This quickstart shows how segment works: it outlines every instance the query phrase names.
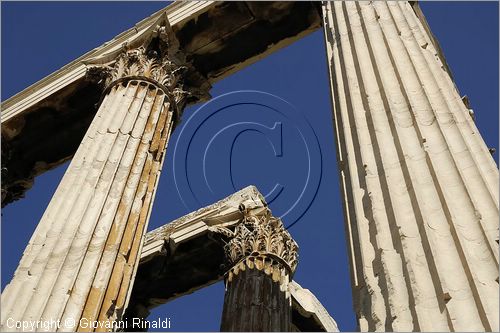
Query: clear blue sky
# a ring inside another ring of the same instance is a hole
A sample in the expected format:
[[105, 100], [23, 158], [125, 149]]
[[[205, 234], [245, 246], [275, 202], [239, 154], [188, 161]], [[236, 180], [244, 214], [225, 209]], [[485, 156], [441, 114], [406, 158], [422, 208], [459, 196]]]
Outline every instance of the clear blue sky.
[[[323, 35], [320, 30], [216, 84], [211, 92], [213, 96], [240, 89], [253, 89], [272, 93], [286, 100], [302, 112], [314, 129], [320, 143], [322, 155], [322, 177], [318, 193], [310, 208], [290, 230], [300, 247], [300, 263], [295, 278], [302, 286], [312, 290], [336, 320], [342, 330], [353, 331], [356, 327], [352, 306], [341, 203], [340, 203]], [[57, 2], [45, 3], [23, 2], [2, 2], [2, 89], [2, 101], [18, 92], [84, 53], [108, 40], [165, 5], [163, 2]], [[475, 112], [478, 126], [489, 146], [498, 147], [498, 2], [422, 2], [421, 5], [433, 31], [440, 42], [461, 93], [469, 96]], [[292, 145], [284, 145], [282, 158], [278, 159], [267, 150], [268, 143], [255, 132], [240, 136], [237, 142], [238, 153], [233, 156], [235, 184], [240, 188], [253, 183], [264, 192], [269, 192], [277, 180], [292, 192], [295, 180], [304, 176], [303, 155]], [[64, 165], [37, 178], [35, 185], [22, 200], [9, 205], [2, 211], [2, 290], [11, 278], [26, 244], [68, 165]], [[219, 283], [193, 294], [176, 300], [159, 308], [153, 313], [153, 317], [170, 317], [173, 331], [218, 331], [223, 297], [223, 285]], [[150, 223], [151, 230], [191, 211], [182, 204], [174, 185], [172, 169], [173, 149], [170, 145]], [[221, 190], [212, 197], [205, 197], [200, 200], [207, 204], [226, 195], [225, 190]], [[278, 216], [287, 204], [277, 200], [270, 205]], [[213, 155], [210, 168], [218, 169], [217, 155]], [[175, 141], [184, 123], [180, 124], [173, 135], [171, 143]], [[192, 107], [185, 110], [184, 119], [190, 116], [196, 109]], [[276, 119], [263, 117], [259, 120], [272, 125]], [[284, 135], [288, 135], [284, 124]]]

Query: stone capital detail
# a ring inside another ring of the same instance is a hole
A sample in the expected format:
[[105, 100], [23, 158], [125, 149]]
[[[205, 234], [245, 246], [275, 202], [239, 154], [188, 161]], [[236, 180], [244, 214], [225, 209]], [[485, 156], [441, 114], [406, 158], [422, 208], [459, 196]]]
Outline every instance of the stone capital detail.
[[254, 215], [247, 214], [241, 223], [236, 226], [232, 234], [232, 237], [225, 246], [226, 257], [232, 266], [227, 280], [231, 281], [233, 276], [238, 274], [238, 272], [247, 269], [257, 269], [262, 270], [268, 275], [272, 275], [273, 280], [287, 284], [291, 278], [296, 268], [298, 261], [298, 245], [284, 227], [282, 221], [272, 215], [270, 210], [266, 208], [266, 211], [260, 214]]
[[119, 55], [113, 67], [109, 68], [106, 84], [108, 85], [117, 80], [129, 77], [141, 77], [149, 79], [168, 88], [171, 91], [176, 88], [182, 77], [182, 74], [188, 67], [177, 65], [166, 57], [161, 57], [156, 51], [151, 49], [147, 51], [145, 45], [135, 49], [125, 50]]
[[166, 56], [161, 56], [160, 52], [151, 47], [143, 46], [133, 49], [124, 49], [118, 56], [116, 60], [109, 64], [93, 66], [89, 70], [89, 76], [94, 76], [101, 84], [104, 83], [106, 91], [114, 85], [121, 82], [131, 80], [140, 80], [147, 81], [162, 89], [165, 93], [174, 98], [176, 103], [180, 103], [185, 97], [189, 93], [183, 89], [183, 76], [187, 69], [187, 66], [179, 65], [172, 61]]
[[166, 18], [162, 18], [154, 28], [140, 39], [130, 44], [124, 44], [119, 48], [115, 49], [104, 55], [86, 61], [87, 69], [87, 79], [104, 86], [105, 93], [116, 84], [132, 80], [145, 81], [163, 90], [172, 101], [181, 108], [187, 103], [207, 100], [210, 96], [208, 92], [211, 86], [205, 78], [186, 60], [186, 56], [179, 48], [179, 44]]

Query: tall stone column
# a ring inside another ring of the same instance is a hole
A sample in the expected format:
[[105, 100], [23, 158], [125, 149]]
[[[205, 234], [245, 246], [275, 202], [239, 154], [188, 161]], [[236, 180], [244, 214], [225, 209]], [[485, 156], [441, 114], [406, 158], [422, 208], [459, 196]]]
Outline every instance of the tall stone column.
[[[2, 330], [11, 330], [7, 321], [60, 321], [60, 331], [93, 330], [77, 324], [98, 320], [108, 324], [121, 317], [127, 302], [149, 218], [168, 141], [176, 120], [182, 110], [187, 92], [182, 89], [182, 74], [186, 68], [177, 64], [170, 56], [170, 43], [163, 27], [158, 27], [149, 41], [138, 47], [125, 49], [109, 62], [92, 68], [91, 73], [100, 76], [106, 84], [103, 100], [93, 121], [33, 235], [11, 282], [2, 294]], [[50, 327], [39, 327], [34, 329], [53, 331], [58, 328], [54, 325]], [[96, 330], [110, 330], [109, 326]]]
[[221, 325], [221, 331], [269, 331], [276, 331], [287, 332], [292, 330], [291, 301], [288, 285], [295, 270], [298, 258], [297, 253], [298, 247], [279, 219], [273, 217], [268, 209], [266, 213], [253, 216], [247, 216], [242, 223], [236, 227], [231, 239], [225, 247], [227, 256], [232, 266], [225, 279], [226, 289]]
[[498, 169], [459, 95], [433, 37], [429, 34], [425, 20], [420, 20], [409, 2], [323, 2], [324, 27], [331, 86], [341, 188], [344, 199], [344, 210], [351, 265], [354, 303], [361, 331], [497, 331], [499, 306], [498, 263]]

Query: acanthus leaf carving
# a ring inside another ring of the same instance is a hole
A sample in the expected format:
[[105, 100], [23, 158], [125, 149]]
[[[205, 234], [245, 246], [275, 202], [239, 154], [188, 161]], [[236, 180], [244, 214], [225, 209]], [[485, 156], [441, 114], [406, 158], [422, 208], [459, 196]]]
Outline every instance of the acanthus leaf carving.
[[274, 266], [283, 266], [289, 276], [293, 275], [298, 263], [298, 246], [284, 226], [281, 220], [273, 216], [270, 210], [266, 209], [263, 213], [254, 215], [246, 214], [242, 222], [235, 226], [232, 238], [228, 241], [225, 247], [226, 256], [229, 262], [235, 267], [239, 267], [240, 262], [250, 259], [250, 262], [257, 263], [255, 267], [259, 268], [259, 262], [269, 261]]
[[188, 67], [183, 65], [179, 65], [172, 61], [165, 55], [160, 55], [158, 51], [148, 46], [143, 46], [132, 49], [124, 49], [114, 61], [106, 64], [90, 66], [88, 73], [94, 75], [98, 72], [102, 73], [98, 77], [106, 77], [105, 84], [107, 87], [122, 79], [130, 78], [147, 79], [166, 89], [168, 93], [174, 94], [180, 96], [185, 92], [182, 88], [183, 82], [183, 77]]

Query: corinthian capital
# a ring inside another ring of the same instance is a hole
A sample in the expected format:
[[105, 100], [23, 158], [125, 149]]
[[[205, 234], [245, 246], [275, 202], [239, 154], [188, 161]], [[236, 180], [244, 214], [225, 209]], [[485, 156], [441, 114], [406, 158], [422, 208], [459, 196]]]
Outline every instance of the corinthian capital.
[[175, 63], [167, 57], [161, 57], [157, 51], [151, 49], [147, 52], [146, 47], [142, 46], [135, 49], [125, 50], [119, 55], [117, 60], [109, 71], [107, 82], [108, 85], [114, 81], [128, 77], [135, 77], [146, 78], [162, 85], [173, 91], [181, 81], [183, 73], [186, 71], [187, 67]]
[[179, 43], [168, 22], [165, 15], [149, 31], [132, 41], [95, 58], [89, 59], [86, 63], [88, 69], [87, 76], [89, 80], [97, 82], [105, 87], [105, 91], [116, 84], [124, 81], [135, 80], [147, 81], [161, 89], [182, 107], [185, 102], [196, 102], [208, 99], [210, 86], [207, 80], [186, 60], [186, 56], [179, 47]]
[[184, 83], [184, 75], [188, 68], [171, 60], [167, 54], [162, 54], [159, 48], [141, 45], [142, 46], [132, 49], [124, 48], [122, 52], [111, 62], [106, 64], [93, 66], [89, 68], [88, 76], [92, 76], [105, 85], [105, 90], [120, 82], [131, 80], [140, 80], [147, 81], [161, 89], [166, 93], [173, 97], [177, 104], [181, 103], [189, 94], [188, 90], [183, 89]]
[[271, 275], [275, 281], [279, 281], [286, 284], [288, 283], [296, 268], [298, 261], [298, 245], [284, 227], [282, 221], [272, 215], [270, 210], [266, 209], [266, 211], [262, 213], [254, 215], [247, 214], [241, 223], [235, 227], [232, 237], [225, 246], [226, 255], [233, 267], [230, 271], [228, 279], [231, 281], [233, 275], [237, 275], [239, 271], [247, 269], [254, 269], [263, 270], [267, 275]]

